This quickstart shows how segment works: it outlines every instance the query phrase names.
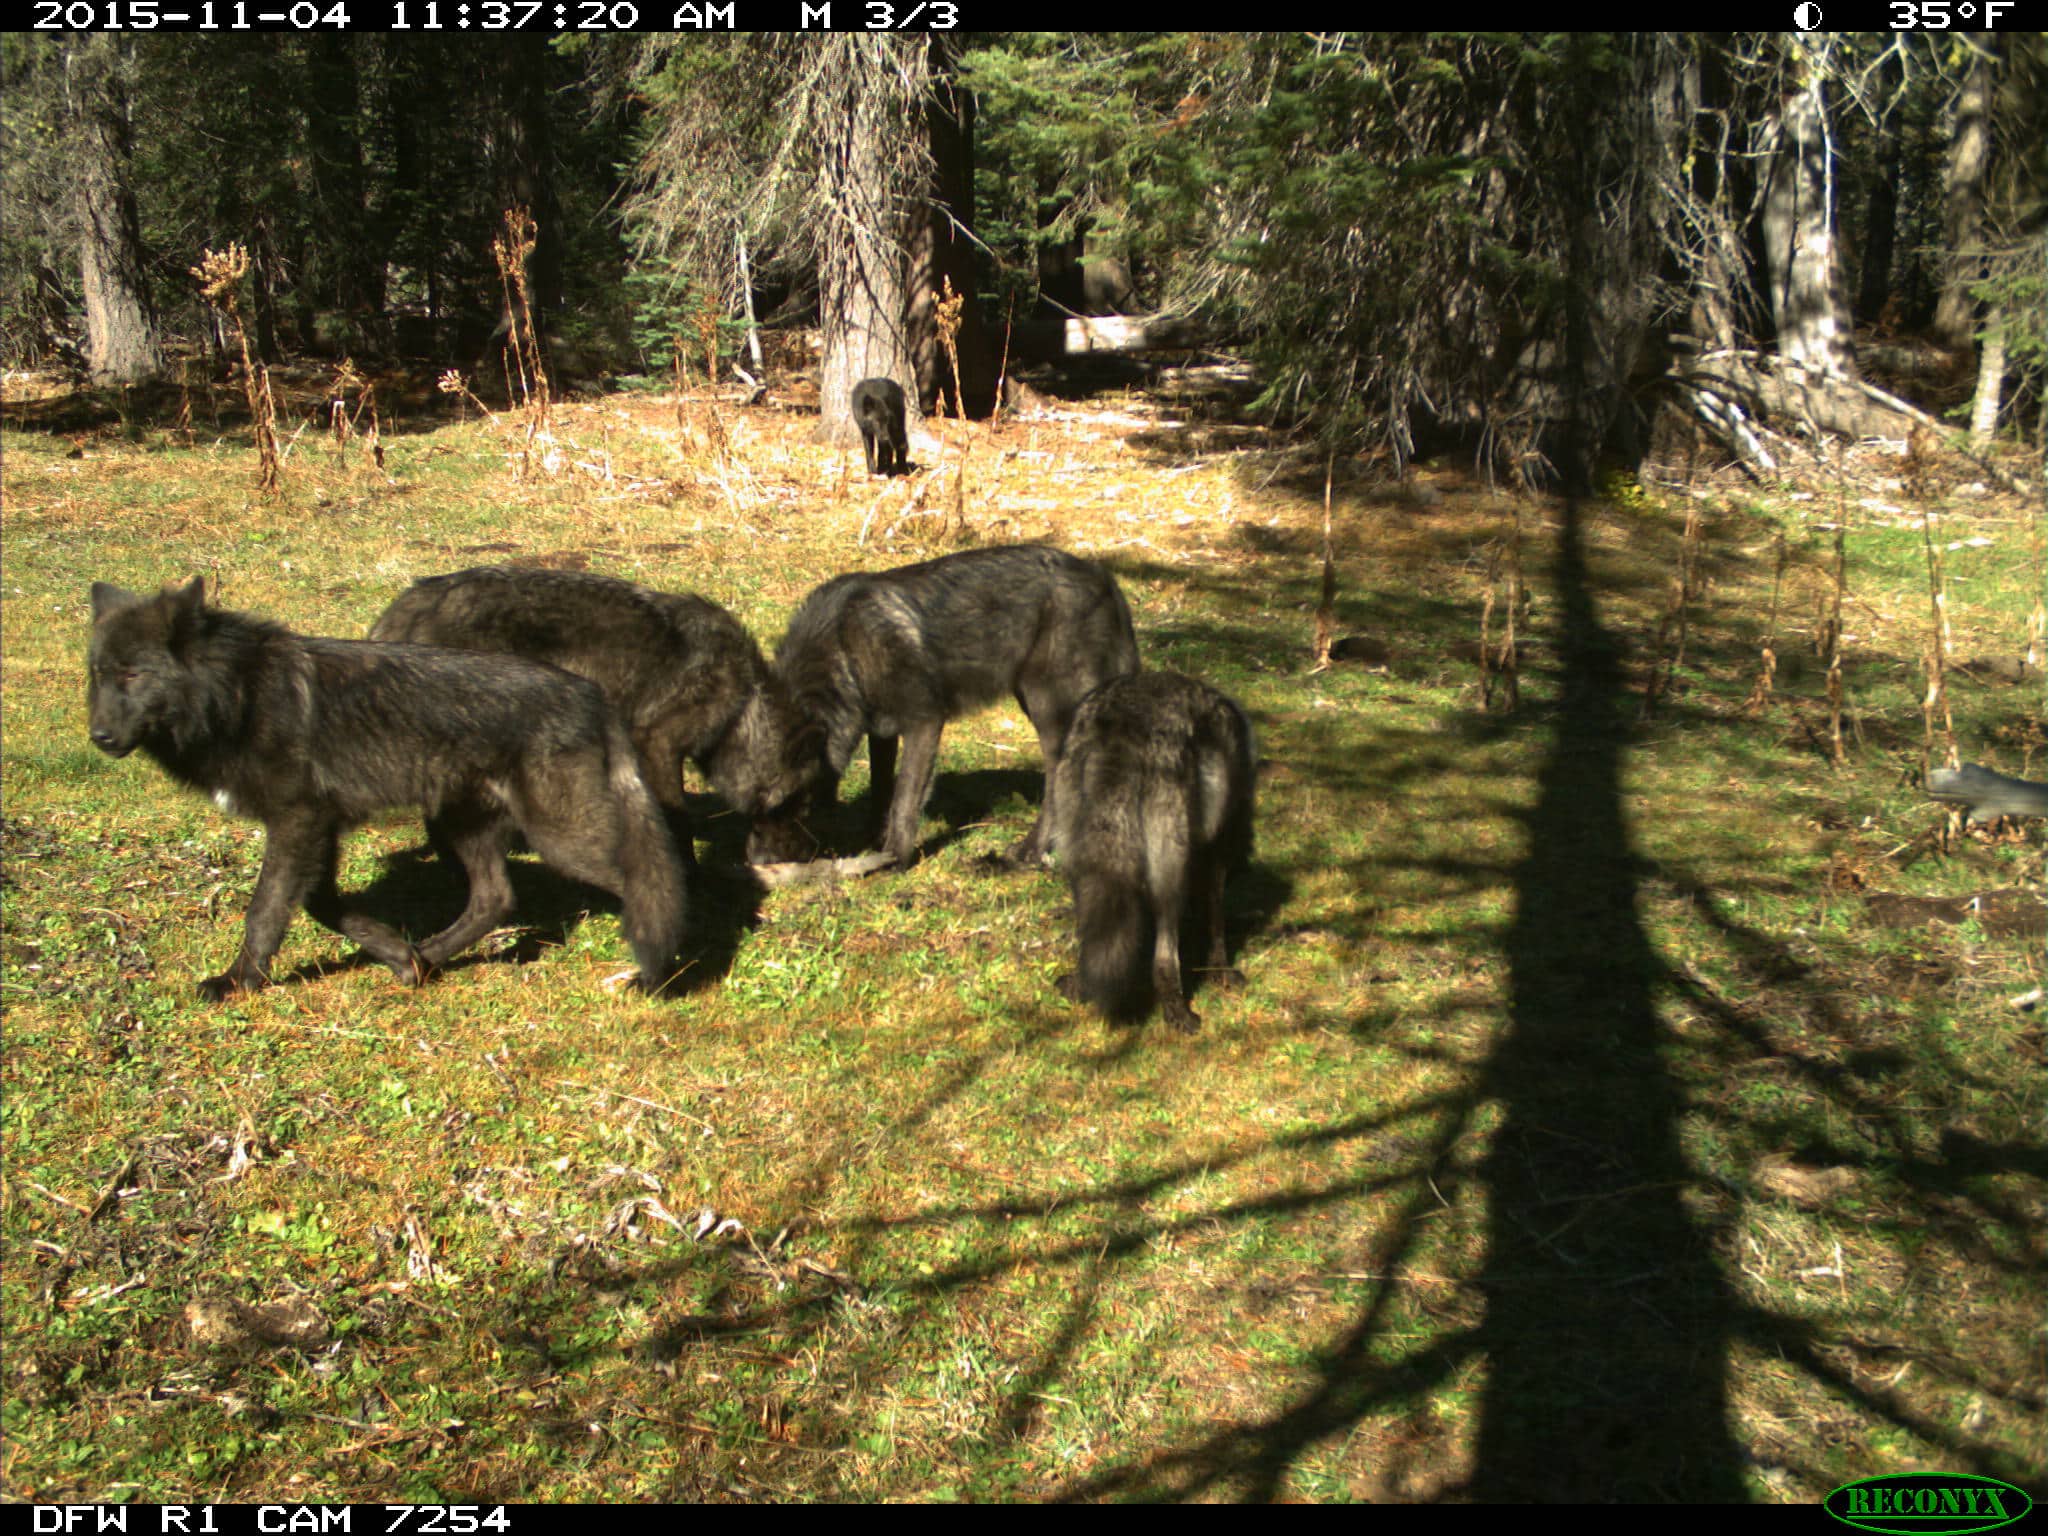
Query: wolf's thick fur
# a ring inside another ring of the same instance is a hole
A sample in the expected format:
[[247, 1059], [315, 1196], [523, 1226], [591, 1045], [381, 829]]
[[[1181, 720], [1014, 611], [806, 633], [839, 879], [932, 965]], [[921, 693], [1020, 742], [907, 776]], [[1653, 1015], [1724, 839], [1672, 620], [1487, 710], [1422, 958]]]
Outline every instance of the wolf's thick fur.
[[[869, 737], [874, 807], [884, 814], [880, 848], [900, 864], [911, 858], [944, 723], [1007, 694], [1014, 696], [1036, 728], [1046, 764], [1055, 761], [1076, 706], [1103, 681], [1137, 670], [1138, 657], [1129, 608], [1109, 571], [1055, 549], [1026, 544], [965, 552], [889, 571], [840, 575], [812, 592], [795, 614], [775, 660], [802, 710], [824, 727], [828, 772], [819, 789], [820, 802], [828, 801], [863, 733]], [[1039, 861], [1054, 797], [1049, 777], [1040, 816], [1008, 859], [1020, 865]], [[901, 774], [897, 774], [897, 737], [903, 740]]]
[[695, 761], [719, 796], [763, 829], [754, 836], [779, 849], [796, 839], [808, 794], [825, 770], [821, 730], [808, 723], [746, 629], [727, 610], [701, 596], [664, 592], [599, 574], [501, 566], [475, 568], [418, 580], [392, 602], [370, 631], [372, 640], [409, 642], [511, 654], [563, 668], [599, 685], [637, 747], [648, 783], [669, 813], [681, 857], [694, 861], [683, 791], [682, 760]]
[[[207, 998], [263, 986], [295, 906], [352, 940], [410, 984], [497, 926], [514, 906], [504, 854], [514, 825], [555, 869], [617, 894], [643, 988], [657, 991], [674, 972], [684, 925], [684, 876], [631, 744], [595, 685], [556, 669], [515, 658], [419, 646], [302, 637], [254, 616], [207, 607], [198, 578], [151, 598], [94, 583], [89, 698], [91, 740], [116, 758], [140, 747], [180, 781], [210, 794], [223, 809], [264, 823], [265, 852], [239, 955], [226, 972], [199, 984]], [[451, 926], [416, 945], [345, 902], [335, 883], [338, 835], [347, 825], [399, 805], [418, 805], [468, 874], [469, 902]]]
[[1172, 672], [1147, 672], [1111, 681], [1082, 700], [1053, 773], [1055, 795], [1054, 849], [1073, 891], [1079, 940], [1078, 994], [1115, 1019], [1142, 1018], [1155, 997], [1169, 1022], [1188, 1031], [1199, 1023], [1187, 999], [1180, 956], [1181, 931], [1191, 897], [1201, 901], [1207, 930], [1205, 970], [1229, 980], [1222, 903], [1225, 877], [1247, 865], [1252, 851], [1256, 743], [1249, 721], [1237, 703], [1201, 682]]
[[868, 473], [889, 476], [907, 472], [906, 397], [901, 387], [890, 378], [874, 377], [861, 380], [851, 390], [851, 413], [861, 434]]

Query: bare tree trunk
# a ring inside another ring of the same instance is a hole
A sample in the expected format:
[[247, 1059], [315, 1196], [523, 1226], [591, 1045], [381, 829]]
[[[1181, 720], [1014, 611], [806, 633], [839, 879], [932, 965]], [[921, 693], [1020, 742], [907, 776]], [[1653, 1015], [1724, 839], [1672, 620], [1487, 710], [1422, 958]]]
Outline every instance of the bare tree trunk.
[[1763, 211], [1763, 233], [1773, 315], [1781, 358], [1824, 376], [1854, 376], [1847, 302], [1844, 293], [1832, 206], [1832, 152], [1821, 93], [1822, 78], [1816, 71], [1799, 91], [1785, 98], [1775, 123], [1767, 126], [1766, 135], [1772, 158]]
[[138, 214], [130, 182], [130, 129], [119, 40], [103, 34], [78, 39], [67, 59], [67, 107], [75, 154], [78, 233], [86, 318], [86, 357], [92, 382], [103, 385], [130, 384], [150, 380], [162, 371], [163, 359], [148, 298]]
[[1902, 88], [1903, 66], [1899, 52], [1888, 52], [1883, 62], [1880, 88], [1884, 102], [1890, 107], [1876, 127], [1875, 163], [1871, 168], [1865, 210], [1865, 230], [1859, 273], [1856, 319], [1865, 324], [1877, 322], [1889, 297], [1896, 238], [1903, 148], [1896, 101]]
[[345, 352], [365, 338], [389, 339], [384, 313], [385, 250], [374, 231], [367, 202], [367, 177], [359, 121], [361, 89], [357, 58], [363, 47], [357, 38], [318, 33], [308, 40], [300, 77], [304, 94], [310, 189], [324, 235], [308, 252], [313, 269], [304, 276], [318, 306], [340, 312], [349, 334], [342, 338]]
[[1970, 441], [1979, 448], [1987, 447], [1995, 431], [2002, 401], [2002, 392], [2007, 353], [2007, 329], [2005, 316], [2001, 310], [1994, 308], [1986, 318], [1980, 355], [1976, 390], [1971, 412]]
[[970, 296], [956, 341], [966, 412], [978, 416], [993, 407], [993, 361], [978, 307], [970, 301], [977, 288], [977, 261], [969, 233], [973, 218], [973, 142], [975, 115], [973, 96], [957, 84], [958, 38], [934, 33], [929, 44], [930, 83], [925, 112], [933, 167], [929, 215], [912, 221], [909, 331], [917, 372], [916, 396], [922, 409], [933, 410], [941, 387], [950, 392], [954, 384], [937, 333], [935, 309], [944, 279], [950, 278], [953, 293]]
[[821, 372], [821, 438], [846, 444], [856, 437], [848, 401], [854, 383], [877, 375], [915, 386], [914, 359], [906, 323], [908, 206], [903, 193], [904, 144], [912, 121], [909, 108], [919, 98], [906, 73], [922, 86], [922, 44], [854, 34], [833, 34], [815, 44], [836, 54], [821, 87], [834, 95], [829, 114], [834, 136], [821, 150], [828, 201], [840, 231], [824, 242], [819, 273], [824, 354]]
[[1976, 300], [1970, 289], [1982, 278], [1988, 184], [1992, 155], [1991, 113], [1999, 42], [1996, 34], [1973, 34], [1973, 59], [1956, 104], [1955, 136], [1944, 178], [1944, 238], [1947, 260], [1934, 320], [1935, 334], [1946, 345], [1958, 349], [1969, 346], [1975, 337]]

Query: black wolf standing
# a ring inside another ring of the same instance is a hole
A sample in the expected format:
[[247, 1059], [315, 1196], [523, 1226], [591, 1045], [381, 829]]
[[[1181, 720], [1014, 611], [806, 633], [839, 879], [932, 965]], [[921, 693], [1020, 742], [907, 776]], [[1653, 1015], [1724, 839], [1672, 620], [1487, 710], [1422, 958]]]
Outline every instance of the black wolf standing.
[[[965, 552], [885, 572], [841, 575], [812, 592], [794, 615], [775, 662], [804, 711], [824, 727], [828, 770], [818, 795], [826, 803], [863, 733], [869, 737], [874, 807], [884, 818], [880, 847], [897, 863], [909, 862], [933, 775], [943, 723], [1008, 694], [1014, 696], [1036, 728], [1047, 765], [1056, 759], [1076, 705], [1098, 683], [1137, 670], [1138, 658], [1129, 608], [1107, 570], [1049, 547], [1024, 545]], [[1018, 865], [1038, 862], [1055, 794], [1048, 778], [1043, 808], [1029, 835], [1006, 857]], [[897, 737], [903, 737], [901, 775], [896, 774]]]
[[695, 761], [720, 797], [756, 823], [755, 837], [779, 847], [797, 839], [793, 821], [807, 809], [808, 793], [824, 771], [821, 731], [807, 722], [745, 628], [725, 608], [696, 595], [663, 592], [604, 575], [500, 566], [476, 568], [419, 580], [396, 598], [371, 629], [371, 638], [507, 653], [557, 666], [596, 682], [618, 714], [641, 757], [645, 779], [669, 813], [684, 863], [694, 862], [683, 792], [682, 761]]
[[[206, 607], [199, 578], [148, 598], [99, 582], [91, 588], [94, 625], [89, 664], [90, 737], [115, 758], [141, 747], [179, 781], [210, 793], [223, 810], [263, 822], [267, 844], [239, 955], [226, 972], [199, 984], [209, 999], [263, 986], [295, 907], [358, 944], [407, 983], [415, 983], [498, 924], [514, 907], [504, 854], [514, 825], [555, 869], [618, 894], [643, 989], [656, 990], [674, 973], [684, 922], [684, 881], [658, 806], [643, 781], [633, 748], [595, 685], [558, 670], [513, 658], [417, 646], [302, 637], [253, 616]], [[343, 828], [389, 806], [417, 804], [469, 876], [468, 904], [452, 926], [416, 945], [345, 902], [336, 886], [337, 841]]]
[[861, 434], [868, 473], [888, 476], [907, 472], [906, 398], [901, 387], [890, 378], [874, 377], [857, 382], [851, 393], [852, 414]]
[[[1227, 965], [1223, 908], [1224, 877], [1248, 864], [1251, 853], [1256, 747], [1250, 722], [1235, 701], [1195, 680], [1172, 672], [1149, 672], [1110, 681], [1080, 704], [1054, 772], [1054, 849], [1073, 890], [1079, 939], [1078, 995], [1115, 1019], [1141, 1018], [1155, 996], [1169, 1022], [1186, 1031], [1199, 1022], [1187, 1000], [1180, 957], [1181, 930], [1191, 897], [1202, 901], [1208, 933], [1206, 970], [1234, 980]], [[1144, 968], [1148, 938], [1151, 952], [1150, 977]]]

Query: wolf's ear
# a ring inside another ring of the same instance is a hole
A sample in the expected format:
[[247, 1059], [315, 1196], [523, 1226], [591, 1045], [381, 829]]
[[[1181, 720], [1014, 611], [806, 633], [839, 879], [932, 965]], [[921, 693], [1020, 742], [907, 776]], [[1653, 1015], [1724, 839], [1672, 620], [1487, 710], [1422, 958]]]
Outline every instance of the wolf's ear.
[[182, 587], [165, 587], [160, 597], [168, 621], [171, 641], [174, 648], [180, 647], [196, 635], [203, 607], [204, 591], [204, 578], [196, 576]]
[[108, 615], [144, 601], [139, 595], [125, 589], [103, 582], [93, 582], [90, 591], [92, 617], [96, 622]]

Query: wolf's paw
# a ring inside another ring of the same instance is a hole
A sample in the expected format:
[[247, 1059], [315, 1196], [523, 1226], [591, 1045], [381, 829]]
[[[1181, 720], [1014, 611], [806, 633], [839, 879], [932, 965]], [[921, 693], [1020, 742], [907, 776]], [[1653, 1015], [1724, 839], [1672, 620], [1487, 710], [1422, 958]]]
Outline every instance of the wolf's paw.
[[403, 958], [389, 963], [389, 968], [400, 984], [412, 988], [424, 986], [436, 972], [436, 965], [418, 949], [408, 946], [407, 955]]
[[1179, 1033], [1190, 1034], [1197, 1032], [1199, 1027], [1199, 1018], [1184, 999], [1168, 998], [1162, 1002], [1161, 1009], [1166, 1023]]
[[1202, 968], [1198, 973], [1207, 985], [1223, 990], [1234, 992], [1241, 991], [1247, 985], [1244, 973], [1234, 965], [1211, 968]]
[[207, 1001], [220, 1002], [240, 992], [254, 991], [266, 984], [266, 978], [246, 978], [238, 969], [232, 968], [222, 974], [204, 979], [197, 984], [197, 990], [200, 996]]
[[601, 984], [606, 991], [631, 995], [656, 1000], [681, 996], [686, 989], [685, 978], [688, 967], [683, 967], [655, 977], [640, 969], [622, 972], [605, 979]]
[[1062, 997], [1072, 1002], [1079, 1003], [1084, 1001], [1081, 993], [1078, 973], [1070, 972], [1060, 976], [1054, 983], [1054, 990]]

